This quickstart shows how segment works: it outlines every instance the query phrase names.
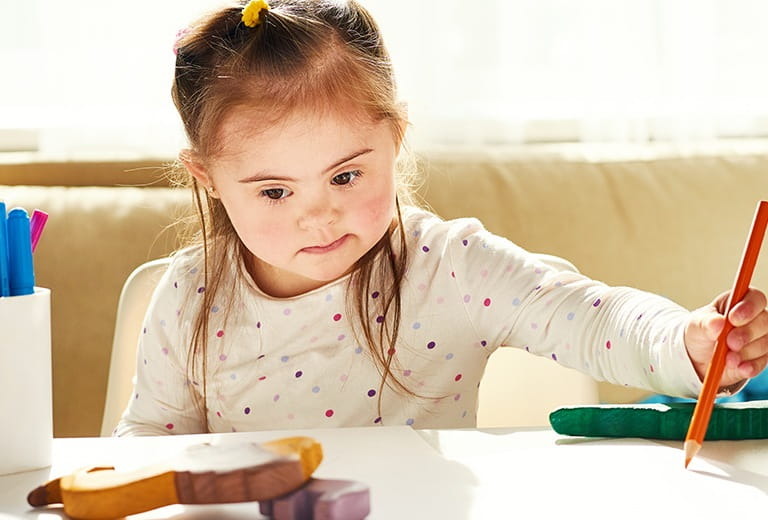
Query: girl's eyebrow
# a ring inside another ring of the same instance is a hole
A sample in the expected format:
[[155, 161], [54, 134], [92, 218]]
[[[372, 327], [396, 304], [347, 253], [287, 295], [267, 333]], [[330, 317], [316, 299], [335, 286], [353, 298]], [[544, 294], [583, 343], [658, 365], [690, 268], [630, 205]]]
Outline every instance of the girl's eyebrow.
[[[238, 182], [243, 183], [266, 181], [295, 181], [295, 178], [275, 176], [269, 173], [269, 170], [261, 170], [255, 174], [239, 180]], [[354, 152], [338, 160], [324, 170], [323, 173], [324, 174], [351, 160], [373, 151], [373, 148], [365, 148]]]

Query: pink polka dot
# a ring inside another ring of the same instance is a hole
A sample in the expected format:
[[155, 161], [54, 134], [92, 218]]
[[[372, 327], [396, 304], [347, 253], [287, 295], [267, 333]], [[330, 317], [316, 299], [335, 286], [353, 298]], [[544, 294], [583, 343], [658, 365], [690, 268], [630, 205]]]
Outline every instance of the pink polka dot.
[[471, 300], [471, 296], [468, 294], [466, 294], [465, 296], [464, 294], [463, 300], [466, 304], [467, 303]]
[[220, 411], [217, 411], [216, 414], [218, 417], [222, 417], [222, 415]]
[[164, 355], [168, 355], [169, 351], [168, 348], [164, 347], [161, 350]]
[[291, 309], [287, 308], [283, 310], [283, 314], [286, 316], [290, 315], [291, 313]]
[[458, 382], [459, 381], [462, 379], [462, 374], [457, 374], [454, 379], [454, 380]]
[[174, 427], [175, 426], [171, 423], [167, 423], [165, 426], [168, 430], [172, 430]]
[[483, 303], [485, 307], [489, 307], [491, 304], [491, 300], [490, 298], [486, 298], [483, 302]]
[[483, 278], [487, 277], [488, 273], [488, 270], [486, 269], [482, 269], [480, 273]]
[[325, 411], [325, 416], [329, 418], [333, 416], [334, 415], [334, 411], [331, 409], [329, 409]]
[[216, 334], [216, 336], [220, 338], [223, 337], [224, 333], [224, 331], [222, 330], [218, 330]]
[[342, 316], [340, 313], [338, 313], [334, 315], [333, 318], [334, 321], [337, 321], [341, 320]]
[[652, 373], [654, 373], [655, 370], [653, 365], [651, 365], [653, 364], [649, 365], [650, 371]]
[[349, 377], [345, 374], [341, 374], [343, 375], [340, 375], [339, 380], [342, 382], [346, 382], [348, 378]]
[[396, 351], [396, 349], [394, 348], [390, 348], [388, 351], [388, 355], [394, 355]]
[[459, 394], [454, 395], [454, 400], [456, 401], [460, 400], [461, 396], [460, 392]]
[[611, 349], [611, 342], [609, 339], [606, 343], [606, 349]]
[[412, 373], [413, 372], [409, 369], [407, 369], [403, 371], [403, 375], [406, 377], [409, 377]]
[[221, 354], [219, 357], [220, 361], [226, 361], [227, 357], [225, 354]]
[[266, 376], [261, 376], [257, 379], [260, 381], [262, 381], [266, 379]]
[[436, 303], [438, 304], [441, 304], [445, 301], [443, 297], [439, 297], [436, 299]]

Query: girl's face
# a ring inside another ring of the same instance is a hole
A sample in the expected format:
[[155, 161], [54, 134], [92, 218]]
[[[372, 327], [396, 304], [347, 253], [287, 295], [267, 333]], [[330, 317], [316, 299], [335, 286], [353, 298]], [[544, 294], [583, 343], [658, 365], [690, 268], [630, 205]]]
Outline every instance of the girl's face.
[[242, 110], [226, 119], [222, 134], [225, 145], [224, 152], [205, 169], [186, 164], [201, 183], [215, 188], [215, 196], [220, 198], [237, 233], [252, 255], [248, 268], [257, 285], [266, 293], [278, 297], [289, 297], [309, 291], [348, 273], [356, 262], [379, 241], [393, 222], [395, 211], [395, 191], [394, 168], [399, 146], [388, 121], [360, 123], [360, 118], [345, 118], [343, 113], [321, 116], [297, 114], [259, 134], [252, 131], [258, 121], [258, 114]]

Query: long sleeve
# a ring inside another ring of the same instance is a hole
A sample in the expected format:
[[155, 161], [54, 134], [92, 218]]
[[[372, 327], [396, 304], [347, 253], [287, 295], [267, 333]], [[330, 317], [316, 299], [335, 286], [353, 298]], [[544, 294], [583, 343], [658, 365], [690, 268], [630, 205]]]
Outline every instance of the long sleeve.
[[[489, 350], [502, 346], [522, 348], [534, 354], [551, 358], [561, 364], [589, 374], [597, 379], [623, 385], [645, 388], [673, 395], [696, 396], [701, 385], [685, 349], [682, 335], [690, 312], [667, 299], [642, 291], [625, 287], [611, 287], [565, 269], [563, 262], [544, 262], [541, 257], [527, 252], [505, 239], [489, 233], [474, 218], [453, 222], [449, 233], [426, 231], [419, 241], [427, 248], [442, 248], [450, 266], [450, 280], [478, 336]], [[445, 243], [432, 242], [433, 237], [445, 237]], [[436, 224], [437, 230], [446, 224]]]

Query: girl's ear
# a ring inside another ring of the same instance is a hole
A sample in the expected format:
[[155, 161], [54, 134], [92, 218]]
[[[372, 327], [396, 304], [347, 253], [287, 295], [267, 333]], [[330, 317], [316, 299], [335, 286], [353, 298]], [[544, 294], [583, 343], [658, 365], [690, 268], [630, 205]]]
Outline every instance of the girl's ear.
[[179, 154], [179, 159], [188, 171], [197, 181], [211, 196], [215, 196], [215, 189], [211, 178], [202, 162], [192, 149], [184, 149]]

